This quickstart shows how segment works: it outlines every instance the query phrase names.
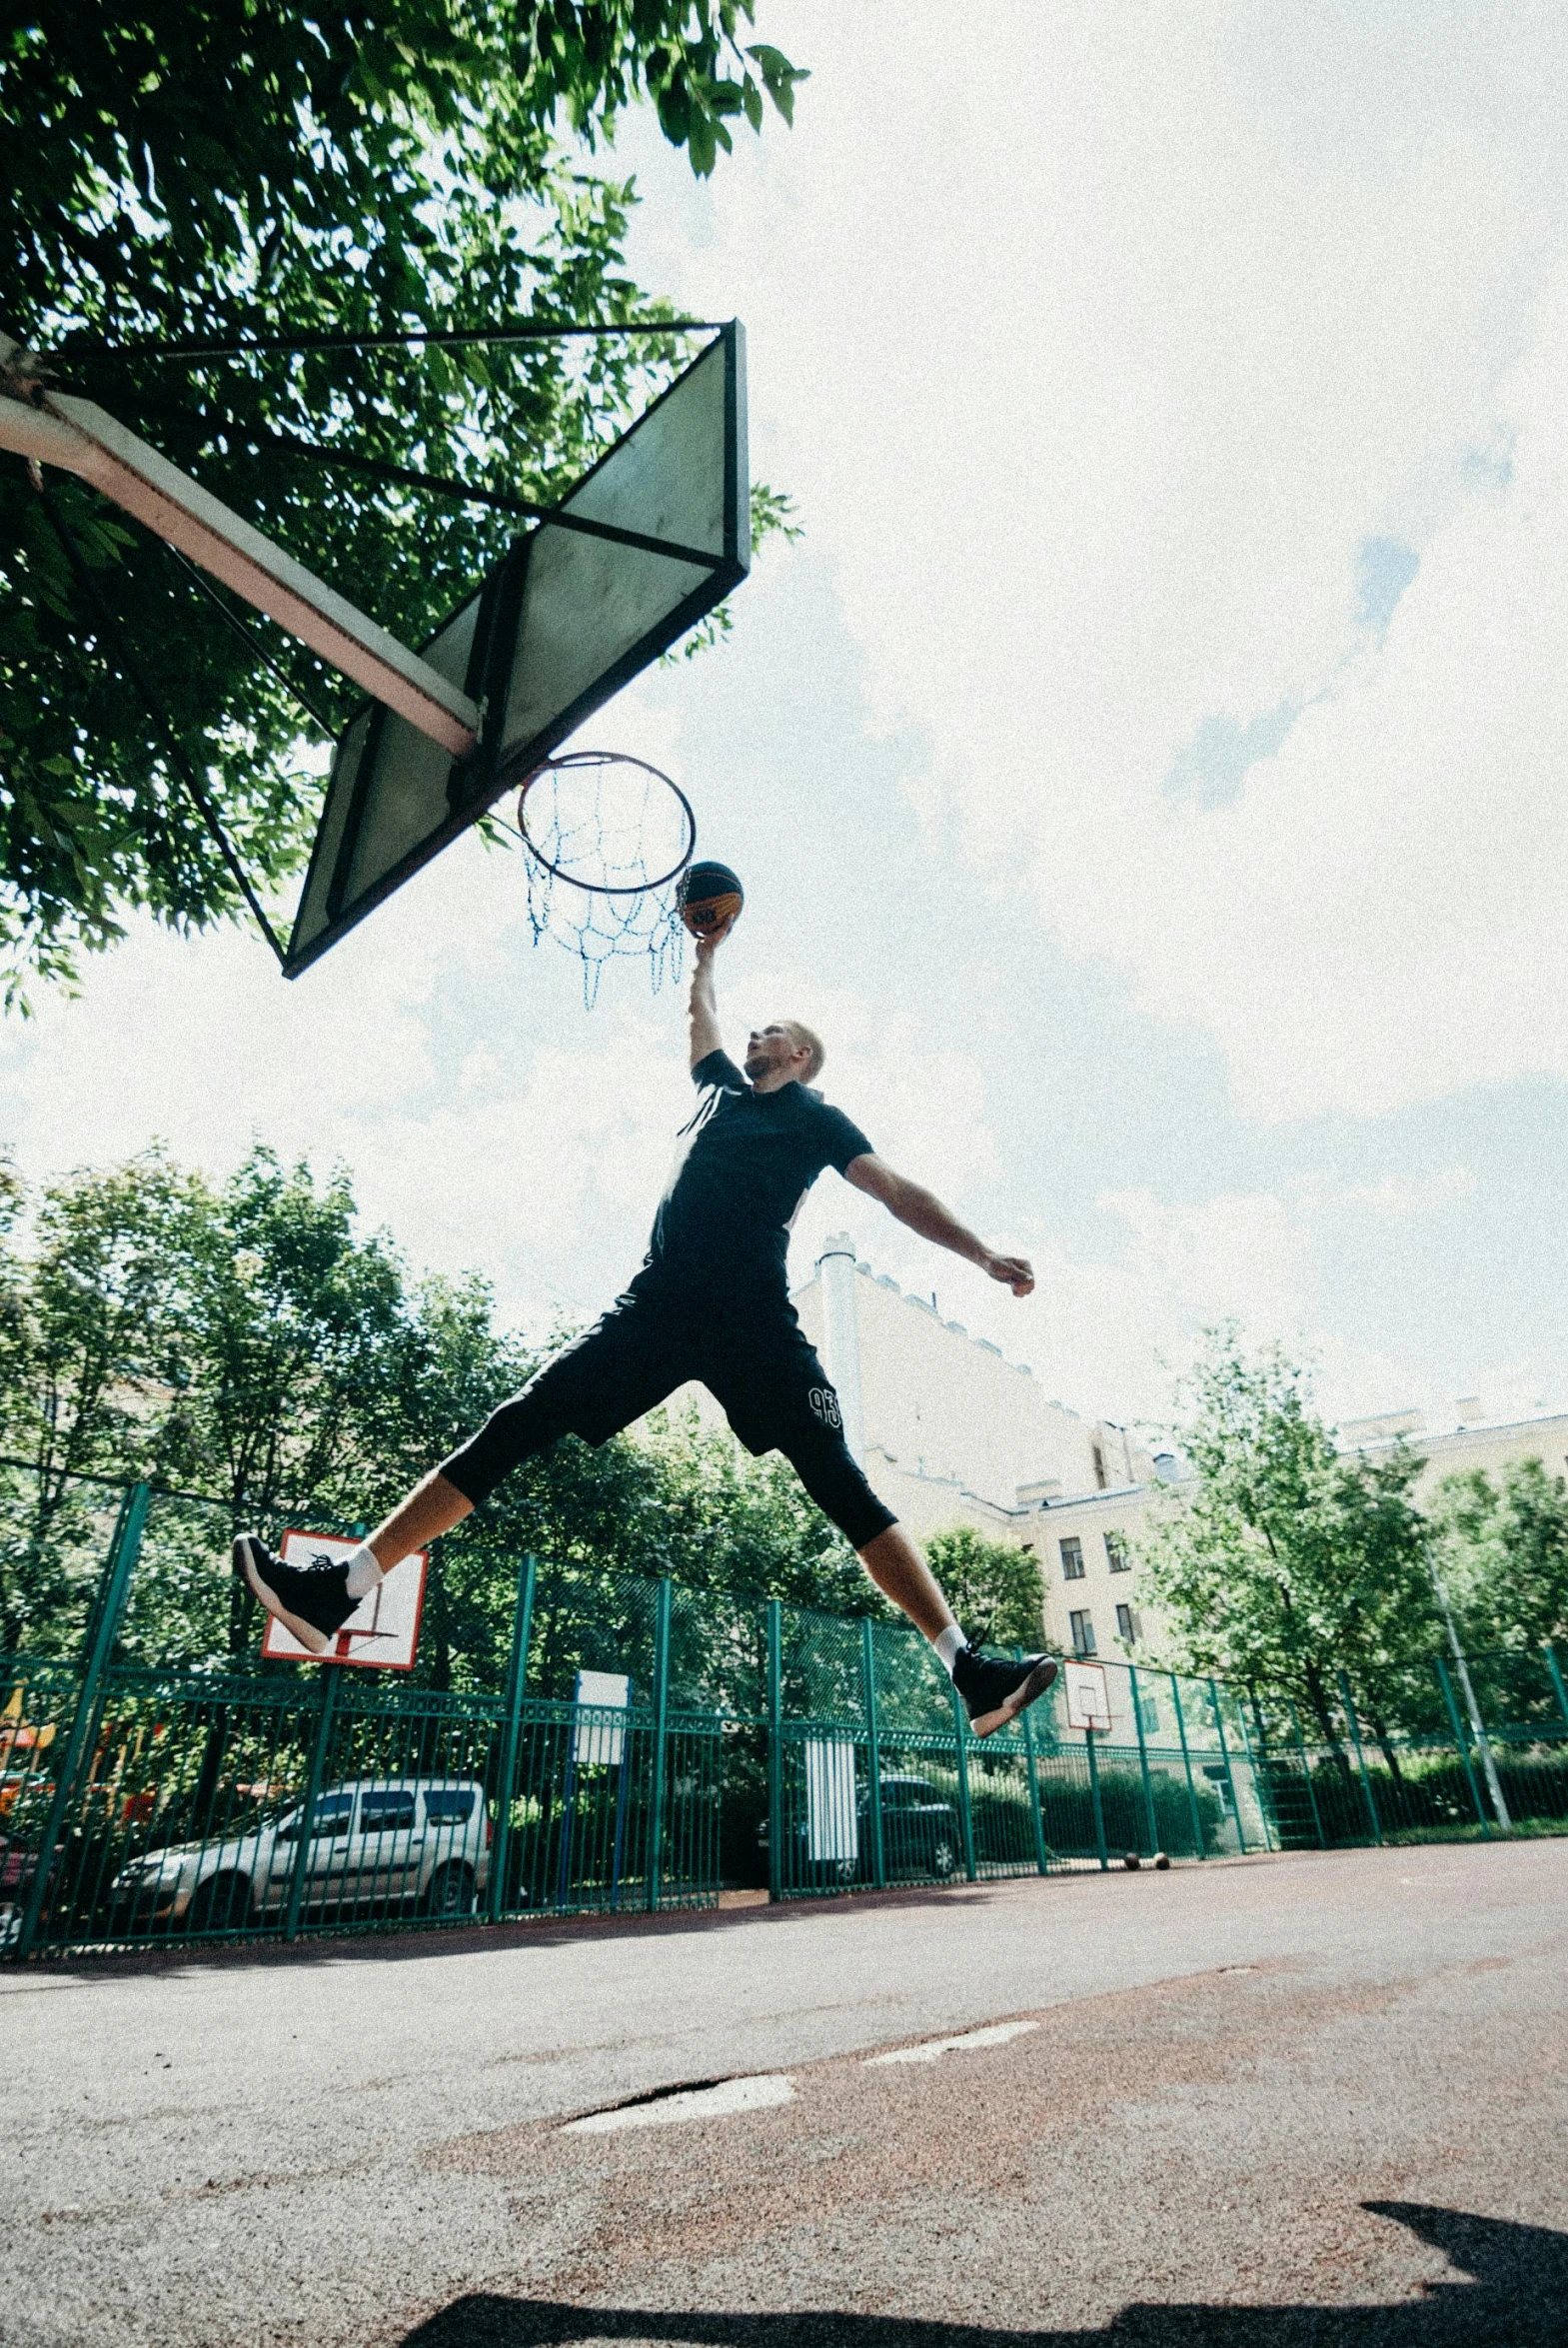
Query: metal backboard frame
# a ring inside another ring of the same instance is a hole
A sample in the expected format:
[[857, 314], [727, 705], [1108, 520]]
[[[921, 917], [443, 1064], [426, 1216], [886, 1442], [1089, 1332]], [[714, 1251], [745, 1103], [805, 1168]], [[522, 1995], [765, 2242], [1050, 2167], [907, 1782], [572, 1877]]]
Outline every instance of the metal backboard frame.
[[1068, 1726], [1074, 1729], [1095, 1731], [1108, 1736], [1112, 1725], [1107, 1675], [1104, 1666], [1096, 1662], [1075, 1658], [1064, 1658], [1063, 1668]]
[[459, 759], [379, 701], [362, 706], [340, 737], [318, 835], [284, 969], [297, 977], [562, 745], [586, 718], [700, 622], [750, 571], [751, 542], [744, 329], [731, 322], [538, 526], [516, 541], [482, 585], [422, 649], [422, 661], [483, 713], [478, 745]]

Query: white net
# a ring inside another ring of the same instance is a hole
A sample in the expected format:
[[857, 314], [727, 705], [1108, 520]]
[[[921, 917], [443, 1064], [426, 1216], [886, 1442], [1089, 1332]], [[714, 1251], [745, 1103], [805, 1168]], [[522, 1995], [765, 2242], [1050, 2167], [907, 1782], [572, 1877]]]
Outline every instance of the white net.
[[586, 1004], [593, 1007], [605, 962], [617, 956], [647, 957], [656, 993], [666, 977], [679, 978], [686, 934], [677, 905], [677, 885], [696, 848], [695, 818], [685, 795], [669, 777], [645, 762], [616, 753], [582, 751], [547, 762], [522, 784], [518, 806], [518, 832], [525, 850], [529, 918], [536, 941], [548, 935], [578, 954], [583, 966]]

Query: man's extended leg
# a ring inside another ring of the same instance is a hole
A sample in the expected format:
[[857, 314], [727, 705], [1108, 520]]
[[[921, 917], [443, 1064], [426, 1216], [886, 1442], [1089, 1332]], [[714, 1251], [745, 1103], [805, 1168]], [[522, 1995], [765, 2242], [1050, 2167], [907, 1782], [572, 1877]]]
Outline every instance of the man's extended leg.
[[345, 1562], [294, 1568], [274, 1557], [257, 1534], [243, 1534], [234, 1541], [233, 1569], [263, 1604], [312, 1652], [323, 1652], [356, 1606], [400, 1560], [456, 1526], [519, 1462], [548, 1448], [569, 1430], [597, 1443], [651, 1409], [690, 1374], [688, 1366], [656, 1311], [625, 1298], [590, 1331], [554, 1359], [519, 1393], [498, 1407], [478, 1433], [424, 1478]]

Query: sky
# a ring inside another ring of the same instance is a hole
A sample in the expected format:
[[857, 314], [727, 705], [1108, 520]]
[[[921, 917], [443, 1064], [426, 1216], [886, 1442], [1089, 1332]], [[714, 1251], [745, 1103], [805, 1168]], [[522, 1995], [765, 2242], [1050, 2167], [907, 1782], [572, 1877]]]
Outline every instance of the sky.
[[[798, 1015], [828, 1043], [822, 1086], [890, 1160], [1039, 1274], [1023, 1303], [911, 1235], [829, 1173], [810, 1194], [793, 1243], [798, 1278], [832, 1229], [1087, 1413], [1158, 1424], [1202, 1326], [1225, 1317], [1312, 1360], [1331, 1417], [1481, 1396], [1490, 1415], [1568, 1400], [1568, 1259], [1561, 1177], [1568, 1133], [1568, 797], [1561, 783], [1568, 697], [1568, 17], [1556, 5], [992, 4], [962, 21], [940, 5], [758, 0], [758, 33], [809, 68], [791, 132], [773, 118], [702, 186], [646, 118], [625, 124], [618, 154], [643, 191], [630, 254], [640, 284], [748, 328], [754, 473], [794, 497], [804, 537], [762, 553], [724, 647], [641, 680], [579, 737], [666, 766], [698, 807], [700, 847], [743, 873], [748, 908], [718, 967], [726, 1030]], [[0, 1124], [33, 1178], [164, 1144], [220, 1174], [256, 1140], [351, 1169], [367, 1222], [387, 1225], [418, 1267], [483, 1270], [506, 1318], [537, 1333], [598, 1311], [636, 1266], [688, 1091], [680, 994], [616, 963], [590, 1012], [571, 956], [531, 940], [517, 859], [464, 842], [293, 986], [238, 932], [185, 942], [138, 925], [81, 991], [0, 1030]]]

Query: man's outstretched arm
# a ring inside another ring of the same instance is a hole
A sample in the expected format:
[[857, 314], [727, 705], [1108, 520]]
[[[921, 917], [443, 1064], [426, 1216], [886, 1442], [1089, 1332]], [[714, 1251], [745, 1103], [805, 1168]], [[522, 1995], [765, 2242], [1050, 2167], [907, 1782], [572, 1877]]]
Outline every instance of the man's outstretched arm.
[[1009, 1285], [1016, 1296], [1028, 1296], [1034, 1285], [1032, 1267], [1024, 1258], [997, 1254], [957, 1220], [934, 1194], [898, 1174], [872, 1153], [851, 1160], [844, 1176], [855, 1186], [877, 1198], [899, 1220], [929, 1240], [973, 1262], [994, 1279]]
[[711, 1054], [723, 1048], [718, 1020], [713, 963], [714, 953], [726, 933], [721, 931], [711, 937], [700, 938], [696, 944], [689, 1002], [690, 1065], [693, 1070]]

